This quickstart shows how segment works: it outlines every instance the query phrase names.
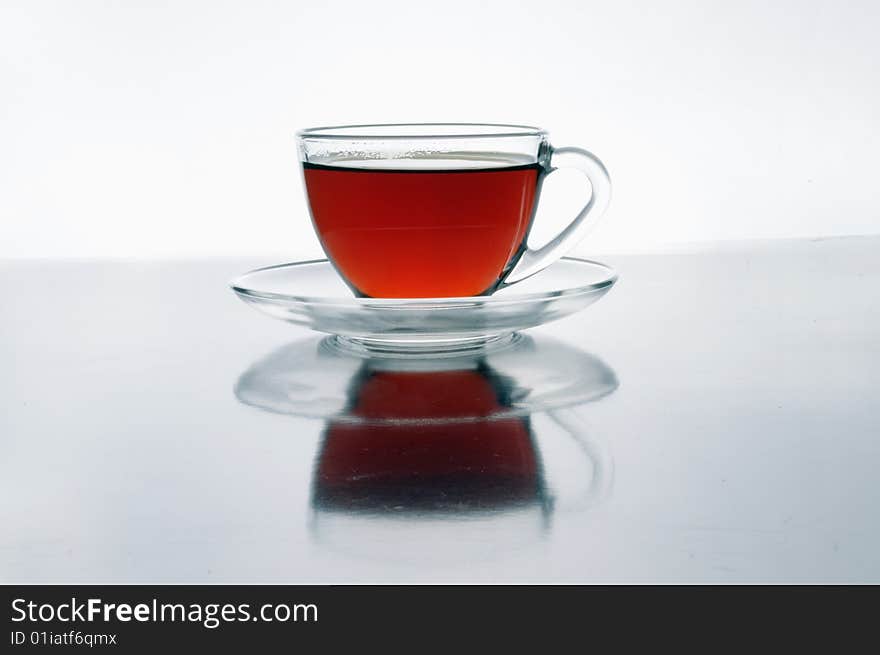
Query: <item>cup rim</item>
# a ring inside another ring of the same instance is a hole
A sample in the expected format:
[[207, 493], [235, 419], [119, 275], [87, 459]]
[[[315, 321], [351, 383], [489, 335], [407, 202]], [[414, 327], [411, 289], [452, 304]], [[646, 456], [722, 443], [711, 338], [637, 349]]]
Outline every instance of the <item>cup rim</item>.
[[297, 131], [296, 136], [301, 139], [364, 140], [377, 140], [456, 139], [489, 138], [532, 137], [546, 136], [547, 132], [537, 127], [517, 124], [495, 123], [428, 122], [430, 123], [385, 123], [311, 127]]

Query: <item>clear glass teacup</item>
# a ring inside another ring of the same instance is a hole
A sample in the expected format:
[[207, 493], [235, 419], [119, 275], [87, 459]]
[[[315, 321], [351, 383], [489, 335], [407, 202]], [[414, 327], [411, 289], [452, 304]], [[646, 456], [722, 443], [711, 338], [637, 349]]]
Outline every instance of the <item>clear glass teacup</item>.
[[[438, 123], [430, 124], [389, 124], [310, 128], [297, 133], [307, 195], [313, 223], [326, 254], [344, 280], [357, 296], [384, 298], [430, 298], [489, 295], [501, 287], [529, 277], [560, 258], [583, 237], [592, 220], [604, 212], [610, 200], [610, 180], [603, 164], [591, 152], [575, 147], [554, 148], [543, 129], [518, 125]], [[574, 168], [585, 174], [591, 187], [591, 199], [559, 234], [538, 249], [527, 245], [543, 180], [557, 168]]]

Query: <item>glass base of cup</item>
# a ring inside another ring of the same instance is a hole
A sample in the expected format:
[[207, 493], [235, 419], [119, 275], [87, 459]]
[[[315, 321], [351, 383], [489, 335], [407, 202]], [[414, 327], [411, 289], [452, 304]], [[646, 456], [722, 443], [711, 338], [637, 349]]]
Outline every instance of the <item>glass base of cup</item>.
[[457, 357], [495, 351], [514, 345], [521, 337], [517, 332], [497, 335], [487, 335], [465, 338], [408, 339], [404, 340], [378, 339], [342, 336], [337, 335], [326, 340], [326, 347], [353, 355], [371, 358], [391, 357], [396, 358], [430, 358]]

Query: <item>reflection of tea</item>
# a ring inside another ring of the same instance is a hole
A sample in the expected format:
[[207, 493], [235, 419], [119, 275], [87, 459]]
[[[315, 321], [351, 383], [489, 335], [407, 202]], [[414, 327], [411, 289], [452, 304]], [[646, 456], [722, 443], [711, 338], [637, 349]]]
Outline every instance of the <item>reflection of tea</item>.
[[321, 506], [352, 510], [411, 509], [488, 509], [533, 502], [541, 496], [540, 466], [533, 443], [528, 417], [488, 418], [506, 406], [505, 389], [489, 371], [479, 369], [429, 372], [391, 371], [370, 371], [355, 379], [349, 416], [356, 421], [329, 421], [318, 462], [315, 481], [315, 503]]
[[470, 296], [492, 291], [517, 257], [533, 220], [542, 168], [537, 164], [486, 169], [427, 170], [419, 169], [400, 170], [327, 166], [304, 163], [304, 177], [313, 220], [325, 251], [345, 279], [360, 295], [376, 297], [433, 297]]

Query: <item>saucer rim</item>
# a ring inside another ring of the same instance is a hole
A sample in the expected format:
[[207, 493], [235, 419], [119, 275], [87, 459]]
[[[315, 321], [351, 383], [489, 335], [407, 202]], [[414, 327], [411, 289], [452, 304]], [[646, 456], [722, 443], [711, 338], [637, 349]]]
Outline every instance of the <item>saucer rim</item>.
[[[290, 295], [256, 290], [241, 286], [241, 281], [248, 276], [272, 270], [317, 264], [326, 264], [335, 269], [329, 259], [323, 258], [289, 262], [257, 268], [241, 274], [228, 283], [230, 289], [243, 298], [251, 298], [263, 301], [282, 301], [287, 303], [294, 302], [328, 306], [354, 304], [372, 308], [423, 308], [427, 306], [460, 307], [470, 305], [501, 305], [541, 299], [565, 297], [597, 292], [608, 289], [618, 281], [619, 274], [612, 266], [595, 260], [577, 257], [565, 256], [559, 260], [578, 264], [598, 267], [608, 272], [605, 278], [597, 282], [559, 289], [500, 297], [488, 295], [470, 296], [411, 298], [341, 297]], [[538, 275], [543, 271], [539, 271], [533, 275]]]

